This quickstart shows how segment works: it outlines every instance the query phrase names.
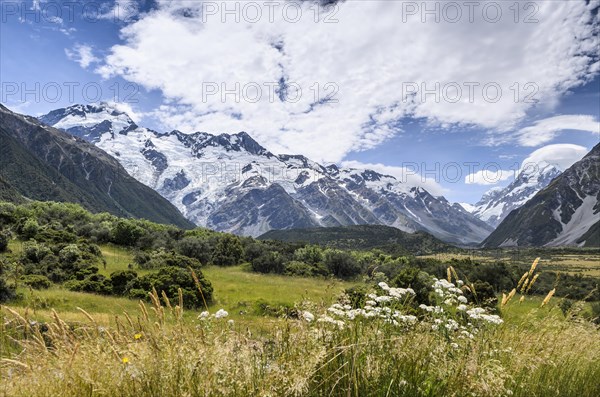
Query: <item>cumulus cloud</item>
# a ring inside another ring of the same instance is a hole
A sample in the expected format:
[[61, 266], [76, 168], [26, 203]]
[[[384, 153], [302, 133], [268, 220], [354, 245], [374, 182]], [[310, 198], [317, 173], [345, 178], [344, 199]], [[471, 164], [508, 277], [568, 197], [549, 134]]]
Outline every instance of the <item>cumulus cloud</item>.
[[418, 186], [423, 188], [433, 195], [436, 196], [441, 196], [449, 191], [444, 188], [434, 179], [420, 175], [416, 170], [410, 167], [402, 167], [390, 166], [378, 163], [365, 163], [357, 161], [344, 161], [340, 164], [345, 168], [364, 169], [369, 169], [385, 175], [389, 175], [394, 177], [403, 183], [405, 183], [409, 186]]
[[[316, 10], [314, 2], [274, 2], [257, 10], [241, 2], [211, 2], [158, 0], [156, 8], [121, 29], [123, 43], [112, 47], [104, 63], [96, 70], [104, 77], [120, 76], [150, 89], [160, 89], [166, 102], [155, 114], [166, 127], [188, 131], [235, 132], [245, 130], [275, 151], [303, 153], [316, 160], [337, 162], [350, 152], [375, 147], [399, 132], [398, 123], [405, 117], [420, 118], [441, 126], [476, 126], [503, 132], [513, 130], [533, 106], [554, 106], [565, 92], [587, 81], [597, 70], [597, 21], [593, 13], [594, 1], [536, 2], [535, 23], [521, 23], [527, 14], [523, 9], [516, 24], [511, 2], [489, 2], [503, 7], [500, 21], [491, 22], [492, 11], [483, 12], [488, 2], [477, 3], [471, 23], [469, 9], [462, 9], [458, 22], [451, 21], [455, 14], [442, 13], [442, 2], [432, 3], [440, 9], [440, 22], [423, 13], [424, 2], [353, 1], [338, 3], [336, 7]], [[408, 12], [406, 3], [415, 4], [419, 10]], [[534, 99], [526, 97], [535, 90]], [[234, 12], [226, 15], [224, 7]]]
[[68, 58], [78, 63], [81, 67], [85, 69], [93, 63], [97, 63], [101, 60], [93, 54], [93, 50], [91, 46], [83, 44], [77, 44], [71, 49], [65, 49], [65, 53]]
[[520, 130], [517, 135], [518, 143], [523, 146], [537, 146], [549, 142], [564, 131], [572, 130], [590, 132], [600, 136], [600, 122], [594, 116], [588, 115], [561, 115], [536, 121], [534, 125], [526, 127]]
[[494, 168], [486, 168], [470, 174], [465, 177], [465, 184], [490, 185], [494, 185], [507, 180], [514, 176], [514, 171], [509, 170], [505, 170]]
[[542, 168], [548, 165], [552, 165], [563, 171], [569, 168], [575, 163], [583, 158], [589, 151], [587, 148], [579, 145], [569, 144], [554, 144], [545, 146], [532, 152], [521, 164], [521, 171]]

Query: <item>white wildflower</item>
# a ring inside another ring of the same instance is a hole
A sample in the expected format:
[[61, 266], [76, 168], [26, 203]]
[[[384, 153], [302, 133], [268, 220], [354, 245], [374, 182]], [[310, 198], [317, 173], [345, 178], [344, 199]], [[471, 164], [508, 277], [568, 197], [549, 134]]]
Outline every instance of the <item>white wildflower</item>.
[[218, 319], [227, 317], [229, 315], [228, 312], [223, 309], [219, 309], [215, 314], [215, 318], [217, 318]]
[[315, 318], [313, 314], [307, 311], [305, 311], [302, 313], [302, 317], [308, 322], [310, 322], [314, 321], [314, 317]]
[[380, 282], [378, 285], [380, 288], [386, 291], [390, 290], [390, 288], [387, 283], [383, 282]]

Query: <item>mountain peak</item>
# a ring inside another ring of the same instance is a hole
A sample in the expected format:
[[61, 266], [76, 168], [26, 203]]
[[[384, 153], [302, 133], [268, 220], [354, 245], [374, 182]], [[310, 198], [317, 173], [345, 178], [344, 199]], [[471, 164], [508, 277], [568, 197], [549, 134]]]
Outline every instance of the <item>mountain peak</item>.
[[232, 134], [224, 133], [216, 135], [205, 132], [184, 133], [178, 130], [174, 130], [165, 134], [155, 134], [159, 136], [174, 136], [187, 147], [191, 149], [193, 154], [197, 156], [201, 156], [204, 150], [211, 147], [216, 149], [221, 148], [228, 152], [246, 152], [253, 155], [262, 156], [269, 158], [275, 156], [262, 146], [247, 133], [243, 131], [238, 133]]
[[117, 134], [125, 134], [138, 128], [137, 124], [134, 122], [128, 114], [118, 109], [115, 105], [104, 102], [94, 105], [89, 105], [78, 104], [63, 108], [54, 110], [38, 118], [41, 122], [66, 131], [75, 136], [77, 136], [91, 142], [97, 142], [104, 133]]

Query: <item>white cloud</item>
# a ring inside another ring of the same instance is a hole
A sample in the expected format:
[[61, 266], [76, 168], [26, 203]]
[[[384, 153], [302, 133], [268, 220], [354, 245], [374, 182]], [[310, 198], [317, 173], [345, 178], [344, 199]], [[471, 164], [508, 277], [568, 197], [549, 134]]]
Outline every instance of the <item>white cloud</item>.
[[553, 165], [562, 171], [566, 170], [576, 162], [582, 159], [589, 151], [586, 147], [572, 144], [554, 144], [552, 145], [548, 145], [534, 151], [524, 160], [521, 166], [521, 170], [529, 170], [542, 168], [548, 165]]
[[590, 115], [562, 115], [536, 121], [534, 125], [522, 129], [518, 132], [517, 137], [518, 143], [523, 146], [537, 146], [549, 142], [562, 132], [568, 130], [574, 130], [594, 133], [600, 137], [600, 122]]
[[409, 167], [403, 167], [389, 166], [378, 163], [364, 163], [357, 161], [344, 161], [340, 164], [345, 168], [364, 169], [369, 169], [385, 175], [389, 175], [394, 177], [401, 182], [406, 184], [411, 187], [416, 186], [422, 187], [434, 196], [441, 196], [448, 192], [448, 190], [444, 188], [434, 179], [423, 176], [419, 174], [413, 169]]
[[108, 101], [107, 103], [109, 107], [113, 108], [120, 112], [126, 113], [135, 123], [139, 123], [147, 114], [138, 111], [132, 107], [130, 103], [120, 102]]
[[77, 44], [71, 49], [65, 49], [65, 53], [69, 59], [79, 63], [80, 66], [85, 69], [93, 63], [97, 63], [101, 60], [93, 54], [93, 50], [91, 46], [83, 44]]
[[[482, 16], [483, 4], [479, 4], [471, 24], [468, 9], [463, 9], [460, 23], [421, 21], [422, 15], [407, 15], [405, 2], [363, 1], [340, 2], [334, 23], [314, 22], [314, 3], [302, 2], [302, 18], [296, 23], [287, 22], [281, 15], [294, 16], [294, 8], [284, 1], [271, 10], [263, 7], [260, 21], [251, 23], [255, 13], [240, 2], [240, 20], [236, 23], [234, 15], [209, 15], [207, 6], [234, 9], [234, 2], [178, 2], [159, 0], [157, 8], [122, 29], [123, 44], [114, 46], [98, 72], [107, 77], [118, 75], [147, 88], [162, 90], [166, 104], [155, 113], [166, 127], [187, 131], [234, 132], [245, 130], [276, 152], [304, 153], [315, 160], [340, 161], [349, 151], [373, 148], [398, 132], [397, 122], [405, 117], [424, 118], [433, 125], [472, 125], [502, 131], [514, 129], [534, 104], [520, 100], [532, 90], [523, 88], [526, 83], [535, 83], [538, 106], [553, 107], [566, 91], [587, 81], [598, 67], [593, 65], [599, 40], [592, 10], [594, 6], [583, 1], [537, 2], [536, 23], [515, 23], [511, 2], [502, 2], [502, 19], [495, 23], [486, 22]], [[270, 100], [266, 84], [282, 80], [299, 84], [304, 93], [296, 103]], [[206, 83], [224, 84], [227, 89], [246, 88], [248, 96], [237, 101], [230, 95], [223, 101], [220, 95], [206, 96]], [[435, 88], [437, 82], [444, 96], [439, 99], [408, 95], [407, 90], [414, 87], [413, 82], [419, 88]], [[484, 99], [481, 87], [489, 82], [501, 86], [502, 96], [495, 103]], [[313, 104], [337, 88], [337, 103]], [[263, 94], [255, 104], [246, 97], [255, 97], [252, 87], [256, 82]], [[471, 102], [468, 86], [470, 82], [478, 83]], [[456, 85], [463, 91], [459, 101], [454, 102]], [[519, 100], [515, 100], [515, 82], [521, 86]], [[424, 2], [411, 3], [424, 8]]]
[[490, 185], [494, 185], [507, 180], [514, 176], [515, 171], [508, 170], [504, 170], [498, 169], [494, 167], [486, 168], [470, 174], [465, 177], [465, 184]]

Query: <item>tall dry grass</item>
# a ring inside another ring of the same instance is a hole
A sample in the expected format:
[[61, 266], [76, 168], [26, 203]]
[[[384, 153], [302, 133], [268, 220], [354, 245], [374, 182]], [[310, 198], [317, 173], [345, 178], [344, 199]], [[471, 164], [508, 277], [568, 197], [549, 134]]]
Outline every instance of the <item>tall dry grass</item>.
[[257, 336], [246, 328], [232, 324], [226, 319], [188, 320], [182, 315], [181, 302], [169, 302], [154, 292], [151, 306], [141, 303], [138, 314], [125, 314], [116, 318], [114, 327], [103, 328], [86, 312], [87, 323], [65, 323], [56, 312], [52, 322], [40, 326], [6, 307], [2, 309], [0, 344], [5, 350], [0, 369], [0, 395], [14, 397], [93, 396], [122, 397], [261, 396], [566, 396], [580, 397], [600, 395], [600, 333], [592, 324], [532, 318], [522, 323], [508, 322], [498, 326], [484, 328], [472, 339], [451, 339], [423, 324], [410, 328], [400, 328], [380, 322], [359, 320], [348, 323], [341, 329], [330, 324], [283, 319], [269, 333]]

